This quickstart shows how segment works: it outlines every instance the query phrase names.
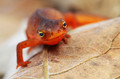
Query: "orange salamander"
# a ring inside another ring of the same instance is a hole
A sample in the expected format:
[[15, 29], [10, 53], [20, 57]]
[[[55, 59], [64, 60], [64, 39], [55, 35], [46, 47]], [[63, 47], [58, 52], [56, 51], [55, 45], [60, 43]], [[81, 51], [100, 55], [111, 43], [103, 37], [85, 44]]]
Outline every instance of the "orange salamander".
[[[67, 38], [71, 37], [68, 35], [67, 34], [67, 26], [71, 26], [71, 28], [76, 28], [78, 26], [86, 24], [100, 21], [104, 20], [104, 18], [95, 17], [91, 16], [88, 16], [89, 20], [87, 20], [87, 16], [80, 15], [78, 14], [79, 15], [75, 15], [71, 13], [69, 13], [63, 14], [56, 10], [49, 8], [43, 9], [45, 8], [41, 8], [41, 9], [36, 10], [30, 18], [28, 22], [28, 26], [26, 30], [26, 32], [27, 40], [24, 41], [19, 43], [17, 46], [17, 69], [20, 66], [24, 67], [25, 66], [31, 62], [29, 61], [25, 61], [23, 60], [23, 56], [22, 52], [23, 48], [30, 47], [30, 49], [35, 46], [40, 45], [53, 45], [57, 44], [62, 40], [64, 40], [65, 43], [67, 43]], [[81, 18], [86, 18], [86, 20], [82, 21], [83, 20], [79, 19], [80, 17], [81, 16]], [[98, 20], [95, 19], [99, 18], [98, 19]]]

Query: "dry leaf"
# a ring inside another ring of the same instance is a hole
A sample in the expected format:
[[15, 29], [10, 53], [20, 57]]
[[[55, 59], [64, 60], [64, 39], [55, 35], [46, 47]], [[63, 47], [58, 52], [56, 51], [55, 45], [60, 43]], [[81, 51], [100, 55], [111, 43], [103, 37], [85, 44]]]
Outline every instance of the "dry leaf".
[[[110, 20], [94, 24], [93, 24], [78, 28], [69, 32], [72, 38], [68, 39], [68, 44], [64, 44], [62, 40], [58, 45], [48, 47], [47, 49], [48, 57], [48, 62], [49, 74], [50, 79], [116, 79], [114, 78], [119, 79], [120, 73], [120, 42], [120, 18], [117, 18]], [[30, 59], [31, 63], [27, 66], [29, 67], [22, 68], [21, 67], [19, 71], [10, 77], [12, 78], [17, 78], [15, 79], [21, 78], [26, 79], [30, 78], [33, 79], [37, 79], [44, 78], [44, 69], [43, 67], [44, 51], [42, 51], [37, 54]]]

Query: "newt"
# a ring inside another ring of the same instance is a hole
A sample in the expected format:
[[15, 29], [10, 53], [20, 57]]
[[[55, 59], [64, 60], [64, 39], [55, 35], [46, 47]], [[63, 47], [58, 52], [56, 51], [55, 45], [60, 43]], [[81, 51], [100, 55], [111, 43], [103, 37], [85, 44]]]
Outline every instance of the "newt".
[[[86, 16], [81, 15], [78, 14], [77, 16], [71, 13], [67, 13], [63, 14], [56, 10], [49, 8], [42, 8], [37, 10], [32, 14], [32, 15], [29, 20], [28, 23], [28, 25], [26, 31], [27, 40], [20, 42], [17, 46], [17, 68], [21, 66], [23, 67], [28, 66], [26, 65], [30, 63], [30, 61], [24, 61], [23, 58], [22, 50], [27, 47], [30, 47], [29, 50], [38, 45], [53, 45], [57, 44], [62, 40], [64, 40], [65, 43], [67, 43], [67, 38], [68, 38], [71, 36], [67, 34], [67, 26], [71, 26], [71, 28], [75, 28], [81, 25], [85, 25], [84, 24], [96, 22], [104, 20], [104, 18], [98, 18], [100, 19], [96, 21], [95, 18], [97, 17], [92, 17], [92, 22], [90, 19], [88, 20]], [[83, 18], [86, 17], [86, 20], [82, 21], [80, 18], [79, 20], [80, 16]], [[92, 16], [88, 16], [88, 18], [89, 18]], [[79, 18], [77, 18], [78, 16]]]

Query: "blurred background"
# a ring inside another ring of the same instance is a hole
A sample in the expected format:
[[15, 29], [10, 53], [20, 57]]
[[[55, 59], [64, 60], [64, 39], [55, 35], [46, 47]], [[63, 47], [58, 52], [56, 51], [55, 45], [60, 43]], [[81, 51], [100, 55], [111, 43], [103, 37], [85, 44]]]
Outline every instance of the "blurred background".
[[[70, 11], [75, 12], [79, 11], [85, 13], [92, 14], [100, 16], [102, 16], [110, 18], [119, 17], [120, 15], [120, 0], [0, 0], [0, 79], [2, 79], [4, 76], [4, 79], [7, 79], [7, 77], [5, 77], [9, 70], [9, 73], [14, 74], [8, 69], [12, 69], [12, 67], [8, 64], [11, 64], [17, 66], [14, 64], [16, 60], [15, 60], [13, 64], [11, 59], [12, 59], [13, 55], [15, 58], [16, 49], [16, 45], [19, 41], [23, 40], [22, 37], [25, 38], [24, 33], [23, 34], [21, 33], [24, 32], [24, 28], [25, 30], [27, 24], [25, 25], [23, 22], [23, 21], [28, 22], [26, 21], [36, 9], [43, 7], [51, 7], [60, 10], [61, 12], [65, 12]], [[21, 30], [22, 26], [22, 22], [25, 26], [23, 27], [23, 31]], [[14, 69], [16, 68], [14, 67], [13, 67]]]

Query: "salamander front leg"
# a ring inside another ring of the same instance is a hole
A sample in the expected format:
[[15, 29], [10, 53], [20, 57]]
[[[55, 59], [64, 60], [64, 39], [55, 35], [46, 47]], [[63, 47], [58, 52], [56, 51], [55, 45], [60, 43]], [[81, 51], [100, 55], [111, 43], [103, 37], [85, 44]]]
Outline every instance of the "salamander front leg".
[[67, 33], [63, 39], [64, 43], [67, 44], [68, 42], [67, 38], [68, 38], [72, 37], [68, 34]]
[[26, 45], [26, 41], [22, 42], [17, 45], [17, 68], [20, 66], [24, 66], [22, 67], [27, 66], [28, 63], [29, 65], [30, 61], [28, 61], [24, 62], [23, 59], [23, 55], [22, 51], [24, 47], [25, 49]]
[[17, 68], [20, 66], [24, 67], [27, 66], [28, 63], [29, 65], [30, 61], [28, 61], [24, 62], [23, 57], [23, 51], [22, 53], [23, 48], [30, 47], [31, 46], [35, 46], [39, 44], [40, 43], [36, 42], [36, 40], [28, 40], [24, 41], [18, 44], [17, 47]]
[[65, 36], [66, 38], [70, 38], [72, 37], [68, 34], [66, 34]]

